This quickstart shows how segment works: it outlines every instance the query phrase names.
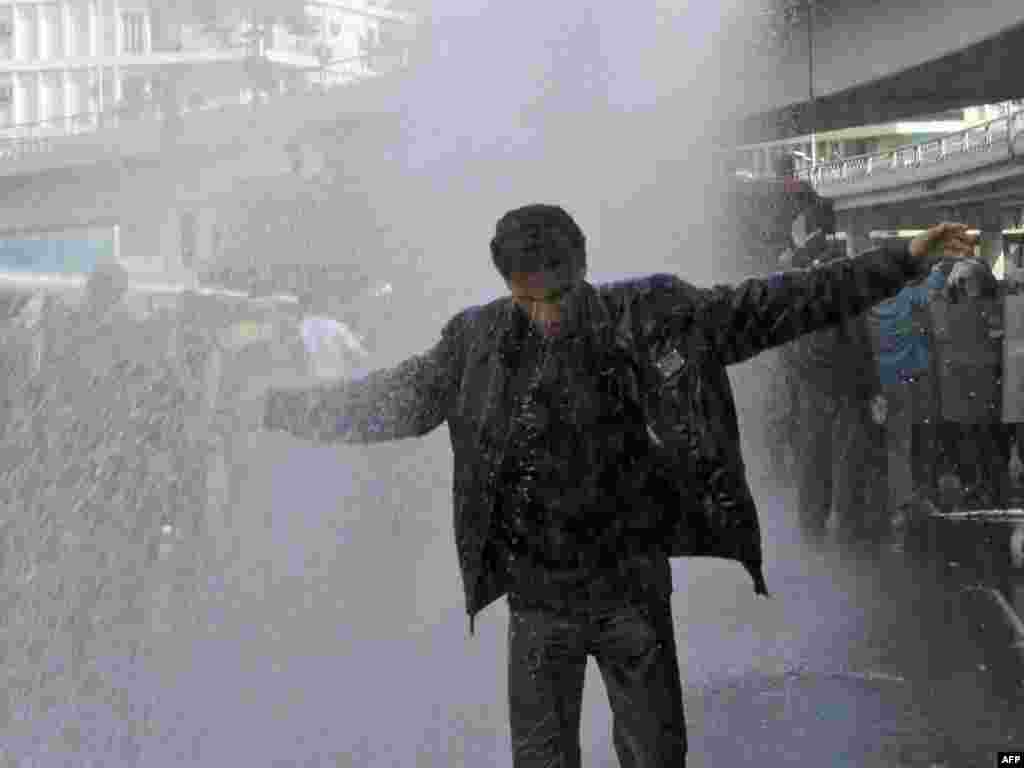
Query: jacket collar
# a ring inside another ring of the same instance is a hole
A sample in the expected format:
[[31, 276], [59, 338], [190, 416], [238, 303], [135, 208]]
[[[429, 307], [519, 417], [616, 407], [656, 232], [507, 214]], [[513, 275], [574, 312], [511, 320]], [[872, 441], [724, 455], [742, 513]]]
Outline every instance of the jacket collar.
[[[630, 340], [626, 324], [620, 323], [618, 329], [614, 326], [610, 309], [596, 288], [588, 282], [581, 280], [569, 308], [571, 315], [567, 324], [570, 333], [582, 328], [603, 337], [609, 343], [615, 343], [622, 348], [628, 348]], [[515, 336], [527, 327], [528, 321], [509, 296], [498, 300], [498, 310], [489, 329], [488, 338], [499, 340], [496, 349], [504, 361], [509, 344], [515, 341]]]

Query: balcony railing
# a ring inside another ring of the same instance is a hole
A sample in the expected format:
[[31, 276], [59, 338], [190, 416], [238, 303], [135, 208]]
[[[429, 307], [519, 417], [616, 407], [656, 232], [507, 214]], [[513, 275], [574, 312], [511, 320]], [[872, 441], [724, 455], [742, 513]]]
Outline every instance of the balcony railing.
[[1012, 152], [1014, 139], [1024, 131], [1024, 108], [1013, 112], [929, 141], [899, 147], [889, 151], [846, 158], [841, 160], [822, 163], [795, 172], [798, 178], [809, 181], [815, 187], [825, 184], [838, 184], [856, 182], [871, 178], [883, 178], [888, 174], [902, 170], [936, 166], [953, 158], [1002, 150]]
[[320, 49], [323, 44], [319, 36], [301, 35], [290, 32], [283, 28], [276, 26], [269, 31], [267, 46], [269, 50], [303, 55], [315, 58], [319, 56]]

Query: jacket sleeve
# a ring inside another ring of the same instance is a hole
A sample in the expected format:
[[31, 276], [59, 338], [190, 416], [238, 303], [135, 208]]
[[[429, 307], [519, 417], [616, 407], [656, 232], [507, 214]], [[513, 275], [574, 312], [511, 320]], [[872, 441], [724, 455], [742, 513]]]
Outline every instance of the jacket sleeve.
[[392, 368], [375, 371], [359, 379], [338, 381], [308, 389], [274, 389], [268, 393], [265, 403], [263, 425], [266, 429], [286, 431], [295, 436], [322, 442], [371, 443], [425, 435], [440, 425], [447, 417], [458, 387], [463, 338], [461, 314], [448, 322], [442, 332], [440, 341], [428, 351], [405, 360]]
[[927, 266], [911, 259], [908, 245], [901, 243], [870, 250], [854, 257], [840, 258], [809, 268], [780, 272], [767, 277], [748, 279], [734, 286], [718, 286], [700, 291], [697, 300], [698, 321], [723, 363], [729, 365], [745, 361], [765, 350], [784, 344], [802, 335], [837, 324], [846, 318], [861, 314], [872, 306], [898, 293], [907, 281], [920, 276]]
[[850, 376], [850, 391], [857, 402], [867, 403], [880, 391], [880, 387], [874, 350], [870, 335], [867, 312], [848, 318], [845, 322], [845, 330], [849, 345], [851, 365], [846, 369]]

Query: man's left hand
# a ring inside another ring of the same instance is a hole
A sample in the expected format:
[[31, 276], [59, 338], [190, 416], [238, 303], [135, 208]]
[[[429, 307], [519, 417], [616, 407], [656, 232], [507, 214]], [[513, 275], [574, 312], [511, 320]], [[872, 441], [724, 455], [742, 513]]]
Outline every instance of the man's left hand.
[[968, 258], [974, 255], [974, 249], [978, 243], [979, 237], [967, 234], [968, 225], [957, 223], [941, 223], [914, 237], [910, 242], [910, 253], [912, 258], [919, 261], [929, 261], [944, 257], [963, 258]]

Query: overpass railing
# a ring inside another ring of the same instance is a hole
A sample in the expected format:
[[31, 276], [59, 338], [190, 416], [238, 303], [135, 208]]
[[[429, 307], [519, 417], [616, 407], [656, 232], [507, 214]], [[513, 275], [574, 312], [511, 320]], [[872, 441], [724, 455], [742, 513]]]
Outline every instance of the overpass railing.
[[847, 183], [882, 177], [891, 172], [937, 165], [956, 157], [962, 157], [969, 154], [982, 154], [1000, 150], [1012, 153], [1014, 139], [1024, 131], [1024, 110], [1019, 109], [1014, 112], [928, 141], [903, 146], [884, 152], [856, 156], [819, 164], [796, 172], [796, 177], [808, 181], [814, 186]]

